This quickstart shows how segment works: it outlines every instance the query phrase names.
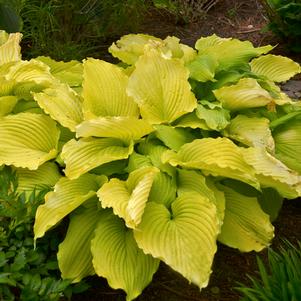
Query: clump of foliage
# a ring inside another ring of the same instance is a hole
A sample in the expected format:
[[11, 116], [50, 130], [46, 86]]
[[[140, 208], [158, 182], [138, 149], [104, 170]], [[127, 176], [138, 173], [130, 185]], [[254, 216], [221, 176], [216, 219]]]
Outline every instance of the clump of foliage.
[[262, 0], [267, 12], [270, 21], [269, 28], [285, 42], [293, 52], [301, 52], [301, 45], [300, 41], [301, 37], [301, 4], [299, 0]]
[[290, 99], [277, 84], [301, 72], [300, 66], [289, 58], [267, 54], [273, 47], [269, 45], [256, 48], [250, 42], [215, 36], [201, 38], [196, 42], [195, 49], [183, 44], [176, 37], [168, 37], [164, 40], [143, 34], [125, 36], [111, 46], [109, 51], [123, 63], [117, 65], [91, 58], [83, 61], [57, 62], [45, 56], [26, 61], [20, 59], [19, 34], [8, 35], [2, 32], [0, 51], [0, 116], [0, 164], [13, 165], [17, 173], [23, 172], [22, 188], [54, 186], [54, 190], [46, 194], [44, 203], [37, 208], [34, 227], [35, 240], [43, 237], [48, 230], [69, 215], [70, 221], [66, 237], [59, 247], [57, 258], [63, 278], [77, 283], [86, 276], [96, 274], [107, 279], [110, 287], [123, 289], [127, 294], [127, 300], [134, 300], [150, 282], [161, 260], [200, 288], [207, 286], [218, 241], [245, 252], [261, 250], [269, 245], [274, 235], [274, 229], [271, 223], [276, 217], [284, 198], [292, 199], [301, 195], [301, 131], [300, 127], [301, 111], [300, 101]]
[[[48, 300], [58, 300], [63, 296], [71, 296], [72, 290], [71, 281], [59, 279], [57, 260], [55, 255], [59, 241], [57, 237], [53, 234], [40, 241], [34, 250], [33, 231], [33, 225], [35, 213], [38, 206], [42, 203], [47, 190], [21, 192], [22, 187], [18, 187], [18, 183], [16, 173], [10, 167], [3, 167], [0, 172], [0, 280], [0, 299], [4, 301], [15, 300], [33, 301]], [[73, 291], [85, 289], [85, 285], [75, 288]], [[21, 177], [21, 184], [23, 175], [18, 172]]]
[[282, 300], [284, 301], [301, 300], [301, 244], [299, 241], [297, 247], [286, 241], [279, 251], [268, 250], [268, 265], [266, 267], [261, 259], [257, 256], [258, 268], [259, 268], [260, 280], [254, 277], [249, 277], [252, 283], [252, 287], [248, 287], [242, 284], [241, 287], [237, 288], [243, 295], [242, 301], [249, 301], [256, 300], [260, 301], [271, 300]]
[[186, 23], [198, 21], [206, 16], [207, 12], [215, 5], [218, 3], [218, 0], [162, 0], [153, 0], [155, 7], [166, 10], [172, 14], [175, 15], [178, 21], [183, 21]]
[[127, 33], [136, 29], [146, 10], [149, 6], [149, 2], [142, 0], [133, 0], [125, 1], [107, 0], [103, 1], [91, 0], [87, 1], [79, 0], [66, 0], [62, 1], [58, 0], [15, 0], [13, 1], [1, 0], [0, 5], [0, 17], [2, 11], [3, 17], [0, 23], [0, 29], [4, 29], [10, 32], [22, 31], [23, 35], [23, 44], [26, 51], [25, 55], [30, 58], [40, 55], [48, 55], [54, 58], [61, 60], [81, 59], [93, 53], [96, 55], [101, 51], [101, 43], [107, 39]]

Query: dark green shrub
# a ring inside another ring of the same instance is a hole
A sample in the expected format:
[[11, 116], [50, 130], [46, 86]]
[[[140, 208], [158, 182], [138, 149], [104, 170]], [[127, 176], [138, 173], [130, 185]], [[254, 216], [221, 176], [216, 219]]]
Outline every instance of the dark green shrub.
[[81, 291], [87, 286], [83, 283], [74, 288], [70, 287], [70, 281], [60, 279], [56, 257], [57, 246], [59, 242], [57, 235], [52, 234], [39, 242], [34, 250], [33, 233], [32, 226], [37, 206], [42, 203], [44, 195], [48, 191], [33, 192], [28, 196], [24, 193], [18, 195], [17, 188], [17, 180], [13, 171], [6, 166], [0, 173], [0, 276], [0, 300], [4, 301], [17, 300], [31, 301], [56, 300], [63, 296], [71, 296], [72, 292]]
[[277, 35], [286, 43], [287, 43], [290, 50], [294, 52], [301, 52], [301, 44], [300, 40], [301, 36], [301, 4], [300, 0], [262, 0], [267, 12], [269, 19], [270, 19], [269, 28]]
[[237, 289], [243, 294], [242, 301], [274, 301], [278, 300], [285, 301], [294, 301], [301, 300], [301, 244], [299, 241], [297, 247], [286, 241], [279, 251], [268, 250], [268, 267], [266, 267], [261, 259], [257, 257], [258, 266], [261, 280], [259, 280], [253, 277], [249, 277], [252, 283], [252, 287], [248, 287], [243, 285]]

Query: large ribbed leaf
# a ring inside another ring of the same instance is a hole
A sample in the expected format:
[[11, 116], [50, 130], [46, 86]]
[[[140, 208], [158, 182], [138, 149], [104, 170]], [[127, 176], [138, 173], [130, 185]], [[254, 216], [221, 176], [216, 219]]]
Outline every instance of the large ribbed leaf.
[[43, 84], [50, 84], [55, 82], [55, 78], [51, 75], [49, 67], [38, 60], [33, 59], [29, 61], [20, 61], [15, 64], [9, 68], [9, 70], [5, 76], [6, 80], [14, 80], [18, 83], [22, 83]]
[[267, 77], [270, 80], [276, 82], [282, 82], [288, 80], [296, 74], [301, 72], [301, 68], [299, 64], [290, 59], [286, 57], [275, 55], [266, 55], [255, 59], [251, 61], [250, 65], [252, 72], [258, 75]]
[[62, 82], [67, 84], [72, 87], [79, 86], [82, 84], [83, 76], [83, 66], [80, 62], [73, 60], [66, 62], [60, 61], [56, 61], [48, 57], [41, 56], [36, 59], [44, 63], [50, 67], [50, 70], [51, 74]]
[[83, 121], [82, 105], [81, 101], [74, 91], [66, 85], [60, 84], [44, 90], [40, 93], [34, 93], [34, 98], [42, 109], [48, 114], [55, 120], [59, 122], [63, 126], [68, 128], [74, 132], [75, 130], [75, 126]]
[[70, 222], [65, 239], [59, 246], [59, 250], [57, 255], [59, 268], [61, 272], [62, 278], [72, 280], [72, 282], [80, 282], [84, 277], [95, 274], [95, 272], [92, 264], [91, 241], [93, 239], [96, 225], [101, 217], [101, 215], [96, 206], [91, 206], [82, 210], [70, 216]]
[[178, 169], [178, 179], [177, 183], [178, 189], [178, 195], [187, 194], [192, 193], [190, 192], [195, 192], [207, 198], [216, 205], [217, 210], [217, 214], [219, 221], [220, 226], [222, 225], [224, 217], [225, 205], [225, 198], [223, 192], [217, 189], [212, 181], [208, 183], [203, 175], [199, 171], [180, 169]]
[[142, 167], [151, 166], [152, 166], [151, 159], [146, 156], [135, 152], [135, 151], [129, 156], [128, 165], [126, 171], [129, 173], [133, 171]]
[[290, 199], [296, 198], [301, 195], [301, 176], [296, 172], [290, 169], [285, 165], [267, 152], [262, 148], [257, 148], [252, 147], [243, 150], [243, 154], [244, 158], [248, 164], [252, 166], [255, 170], [256, 176], [263, 187], [271, 187], [278, 191], [283, 197]]
[[50, 162], [46, 162], [46, 163], [42, 165], [36, 170], [29, 170], [25, 168], [17, 168], [16, 173], [18, 180], [18, 192], [27, 191], [31, 191], [35, 190], [38, 191], [51, 188], [56, 184], [61, 177], [58, 167], [55, 163]]
[[176, 172], [174, 168], [168, 164], [162, 162], [162, 156], [168, 148], [167, 147], [160, 144], [160, 141], [152, 140], [146, 140], [139, 144], [138, 148], [139, 152], [146, 156], [150, 159], [152, 165], [160, 169], [160, 170], [165, 172], [171, 176], [174, 176]]
[[214, 56], [206, 55], [198, 55], [193, 61], [189, 62], [190, 63], [185, 66], [189, 69], [191, 78], [201, 82], [212, 81], [214, 81], [215, 71], [218, 65], [218, 63]]
[[241, 149], [230, 140], [226, 138], [205, 138], [201, 139], [197, 139], [190, 143], [183, 145], [177, 154], [171, 151], [165, 152], [162, 158], [163, 162], [168, 162], [174, 166], [181, 166], [190, 169], [198, 169], [208, 174], [236, 179], [249, 184], [259, 189], [259, 184], [255, 176], [254, 169], [246, 163], [241, 153]]
[[26, 113], [22, 113], [14, 115], [10, 115], [0, 118], [0, 164], [12, 165], [19, 167], [28, 168], [32, 170], [36, 169], [45, 162], [56, 157], [59, 137], [59, 131], [55, 122], [45, 115]]
[[151, 282], [153, 274], [155, 273], [159, 265], [159, 260], [153, 258], [149, 255], [145, 255], [141, 249], [139, 249], [131, 231], [124, 225], [123, 221], [109, 212], [104, 212], [100, 218], [95, 231], [95, 236], [91, 243], [91, 249], [93, 256], [93, 264], [96, 274], [107, 279], [110, 286], [116, 289], [123, 289], [127, 294], [126, 300], [131, 301], [141, 294], [142, 290]]
[[260, 251], [269, 245], [271, 240], [274, 236], [274, 229], [269, 219], [269, 216], [265, 213], [261, 209], [257, 199], [253, 197], [247, 197], [227, 187], [223, 186], [222, 188], [224, 192], [226, 200], [226, 207], [224, 221], [218, 240], [223, 243], [231, 247], [236, 248], [244, 252], [248, 252], [253, 250]]
[[13, 33], [8, 35], [6, 32], [1, 30], [0, 33], [0, 65], [7, 63], [21, 60], [21, 49], [20, 44], [19, 46], [22, 37], [22, 33]]
[[222, 38], [218, 36], [215, 34], [213, 34], [213, 35], [205, 37], [202, 37], [196, 41], [195, 46], [196, 49], [201, 53], [205, 52], [209, 47], [210, 50], [210, 47], [218, 45], [223, 43], [223, 42], [231, 40], [231, 38]]
[[99, 188], [106, 180], [106, 176], [98, 176], [87, 174], [75, 180], [70, 180], [64, 177], [59, 180], [55, 186], [53, 192], [46, 193], [45, 200], [45, 204], [39, 206], [37, 210], [34, 227], [35, 239], [42, 237], [48, 229], [52, 227], [84, 202], [94, 196]]
[[18, 97], [14, 96], [0, 96], [0, 117], [4, 116], [10, 113], [14, 108], [18, 101]]
[[171, 176], [166, 173], [161, 171], [160, 173], [157, 173], [154, 179], [152, 187], [150, 193], [149, 197], [149, 201], [158, 203], [163, 204], [168, 208], [170, 207], [171, 203], [175, 200], [176, 196], [177, 188], [176, 178]]
[[269, 126], [269, 120], [265, 118], [260, 118], [252, 117], [250, 118], [244, 115], [238, 115], [233, 119], [232, 119], [230, 124], [224, 132], [224, 135], [242, 143], [248, 146], [263, 147], [267, 149], [268, 151], [273, 152], [275, 148], [275, 144]]
[[131, 142], [129, 146], [125, 146], [121, 140], [113, 138], [83, 138], [77, 141], [73, 139], [67, 142], [63, 147], [61, 157], [64, 161], [66, 165], [65, 172], [66, 176], [71, 179], [76, 179], [81, 175], [97, 167], [106, 163], [118, 160], [125, 159], [133, 152], [133, 145]]
[[193, 192], [188, 194], [184, 194], [179, 197], [172, 203], [170, 211], [162, 204], [151, 202], [147, 203], [141, 224], [134, 232], [135, 238], [139, 247], [147, 254], [151, 254], [154, 258], [159, 258], [175, 270], [180, 273], [191, 282], [197, 285], [201, 288], [207, 286], [214, 254], [216, 251], [216, 239], [219, 228], [215, 205], [205, 197]]
[[274, 47], [270, 46], [271, 45], [255, 48], [250, 41], [241, 41], [237, 39], [223, 39], [218, 37], [214, 35], [214, 36], [209, 37], [198, 40], [195, 47], [199, 50], [199, 54], [206, 55], [204, 54], [210, 55], [217, 59], [218, 63], [218, 70], [223, 70], [227, 69], [247, 63], [252, 58], [268, 52]]
[[156, 132], [156, 136], [168, 147], [173, 150], [179, 150], [181, 146], [185, 144], [193, 141], [195, 137], [190, 132], [188, 129], [180, 128], [176, 128], [171, 126], [165, 125], [157, 125], [155, 126]]
[[230, 114], [228, 110], [223, 109], [220, 103], [213, 103], [206, 101], [201, 101], [198, 105], [196, 111], [196, 115], [200, 120], [205, 121], [206, 124], [209, 129], [219, 131], [223, 129], [229, 124], [230, 118]]
[[192, 112], [197, 105], [195, 96], [191, 91], [188, 81], [189, 71], [186, 69], [181, 61], [174, 59], [164, 59], [159, 53], [154, 50], [150, 50], [140, 57], [136, 64], [136, 68], [130, 77], [127, 92], [133, 97], [140, 107], [142, 117], [146, 119], [152, 124], [169, 123], [188, 112]]
[[144, 51], [144, 46], [150, 42], [155, 43], [161, 44], [162, 40], [158, 38], [154, 37], [150, 35], [140, 34], [127, 34], [129, 35], [124, 35], [121, 39], [114, 43], [110, 46], [109, 51], [114, 57], [116, 57], [123, 62], [129, 65], [135, 64], [139, 57], [139, 56], [143, 55]]
[[224, 108], [235, 111], [249, 108], [265, 106], [273, 101], [273, 99], [268, 92], [259, 85], [255, 79], [249, 78], [242, 78], [237, 84], [229, 86], [223, 87], [213, 91], [215, 96], [222, 104]]
[[133, 100], [133, 99], [126, 94], [126, 89], [128, 82], [128, 78], [121, 68], [107, 62], [90, 58], [84, 62], [84, 73], [83, 92], [82, 94], [84, 98], [84, 114], [86, 118], [94, 118], [100, 116], [129, 116], [138, 117], [139, 115], [137, 104]]
[[301, 174], [301, 124], [300, 120], [291, 120], [282, 126], [277, 128], [273, 133], [276, 148], [276, 152], [275, 156], [290, 168], [297, 171]]
[[80, 137], [106, 137], [117, 138], [126, 142], [128, 142], [131, 140], [136, 140], [148, 134], [154, 130], [150, 124], [143, 120], [135, 117], [98, 117], [97, 119], [93, 119], [85, 121], [76, 128], [77, 136]]
[[145, 206], [149, 196], [155, 176], [159, 171], [156, 167], [142, 167], [130, 173], [127, 181], [122, 181], [118, 179], [114, 178], [100, 188], [97, 194], [101, 202], [101, 206], [104, 208], [113, 208], [114, 213], [125, 220], [127, 227], [131, 228], [135, 228], [141, 221]]
[[205, 121], [205, 120], [198, 118], [196, 114], [196, 111], [192, 111], [194, 112], [186, 114], [185, 115], [177, 119], [173, 124], [175, 127], [185, 128], [198, 129], [210, 130]]

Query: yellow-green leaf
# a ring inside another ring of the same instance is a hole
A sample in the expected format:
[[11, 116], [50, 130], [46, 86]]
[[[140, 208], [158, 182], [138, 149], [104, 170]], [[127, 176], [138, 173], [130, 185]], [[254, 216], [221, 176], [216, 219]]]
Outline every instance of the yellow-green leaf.
[[43, 237], [46, 231], [56, 224], [75, 209], [87, 200], [96, 195], [96, 192], [99, 188], [106, 180], [106, 176], [97, 176], [89, 174], [86, 174], [75, 180], [70, 180], [64, 177], [59, 180], [55, 186], [53, 191], [47, 193], [45, 197], [45, 204], [40, 205], [37, 210], [35, 220], [34, 229], [35, 239]]
[[140, 57], [136, 64], [136, 68], [130, 77], [127, 90], [129, 95], [131, 95], [139, 105], [142, 117], [152, 124], [169, 123], [188, 112], [192, 112], [196, 108], [197, 102], [195, 97], [188, 82], [189, 72], [180, 60], [174, 59], [164, 59], [159, 53], [154, 50], [150, 50]]
[[101, 116], [127, 116], [138, 117], [139, 115], [138, 107], [131, 97], [126, 94], [126, 88], [128, 84], [128, 77], [121, 68], [112, 64], [100, 60], [89, 58], [84, 63], [84, 73], [83, 90], [82, 94], [84, 99], [83, 105], [84, 111], [84, 115], [86, 119], [92, 119]]
[[247, 197], [227, 187], [222, 186], [226, 200], [226, 207], [224, 221], [218, 240], [230, 247], [237, 248], [242, 252], [259, 251], [268, 246], [274, 236], [274, 228], [270, 222], [269, 216], [265, 213], [264, 213], [255, 197]]
[[73, 139], [67, 142], [63, 147], [61, 157], [66, 164], [65, 173], [68, 178], [72, 179], [76, 179], [81, 175], [97, 167], [106, 163], [118, 160], [125, 159], [133, 152], [133, 145], [132, 141], [127, 147], [120, 139], [110, 138], [83, 138], [77, 141]]
[[255, 59], [251, 61], [250, 65], [252, 72], [260, 76], [264, 76], [268, 79], [275, 82], [282, 82], [288, 80], [296, 74], [301, 72], [301, 68], [299, 64], [288, 58], [278, 55], [266, 55]]
[[269, 152], [273, 152], [275, 148], [275, 144], [269, 126], [270, 123], [268, 119], [264, 118], [251, 117], [251, 118], [244, 115], [238, 115], [233, 119], [232, 119], [228, 127], [225, 129], [224, 134], [225, 135], [248, 146], [261, 147], [266, 148]]
[[237, 146], [230, 140], [226, 138], [205, 138], [201, 139], [197, 139], [192, 142], [182, 146], [178, 153], [175, 153], [171, 151], [167, 151], [164, 153], [162, 158], [163, 162], [168, 162], [174, 166], [181, 166], [188, 169], [198, 169], [207, 174], [210, 174], [214, 176], [220, 176], [239, 180], [243, 182], [247, 183], [256, 188], [259, 189], [259, 184], [256, 178], [254, 169], [246, 163], [241, 152], [241, 148]]
[[134, 235], [138, 245], [146, 254], [151, 254], [154, 258], [159, 258], [172, 268], [181, 274], [191, 282], [202, 288], [207, 286], [212, 265], [213, 257], [216, 251], [216, 239], [219, 229], [215, 205], [205, 197], [195, 193], [191, 193], [180, 195], [171, 205], [170, 211], [162, 204], [151, 202], [147, 203], [142, 221], [137, 229], [134, 230]]
[[22, 33], [15, 33], [7, 34], [5, 31], [1, 30], [0, 33], [0, 65], [2, 65], [6, 63], [13, 62], [21, 60], [21, 51], [20, 42], [22, 37]]
[[60, 268], [62, 279], [70, 279], [74, 283], [79, 282], [86, 276], [94, 275], [95, 273], [92, 262], [91, 241], [93, 239], [97, 223], [101, 217], [101, 215], [96, 206], [92, 206], [84, 209], [70, 216], [70, 222], [66, 236], [63, 242], [59, 246], [59, 250], [57, 254], [59, 268]]
[[10, 113], [11, 113], [18, 101], [18, 97], [14, 96], [0, 96], [0, 117], [4, 116]]
[[10, 115], [0, 118], [0, 164], [11, 165], [18, 167], [28, 168], [32, 170], [36, 169], [45, 162], [56, 157], [59, 137], [59, 131], [54, 121], [47, 116], [39, 114], [24, 113], [14, 115]]
[[257, 107], [265, 106], [273, 101], [273, 99], [268, 92], [259, 85], [255, 79], [249, 78], [244, 78], [239, 80], [237, 84], [220, 88], [216, 90], [212, 90], [215, 96], [222, 104], [224, 108], [234, 111], [250, 108]]
[[246, 162], [254, 168], [257, 177], [260, 183], [264, 187], [271, 187], [278, 191], [282, 196], [289, 199], [293, 199], [301, 196], [301, 176], [296, 172], [290, 169], [280, 161], [270, 154], [263, 148], [258, 148], [251, 147], [242, 150], [243, 155]]
[[70, 87], [66, 85], [60, 84], [46, 89], [39, 93], [34, 93], [34, 98], [42, 109], [48, 114], [55, 120], [59, 122], [63, 126], [68, 128], [75, 133], [75, 126], [82, 122], [83, 118], [82, 107], [82, 103], [80, 99], [76, 94]]
[[97, 194], [101, 202], [101, 206], [104, 208], [113, 208], [114, 213], [125, 220], [127, 227], [131, 228], [135, 228], [141, 221], [145, 206], [149, 196], [155, 176], [159, 171], [156, 167], [142, 167], [130, 173], [127, 181], [122, 181], [118, 179], [114, 178], [100, 188]]
[[124, 224], [119, 218], [108, 212], [104, 212], [100, 218], [95, 231], [95, 236], [91, 243], [91, 249], [93, 256], [93, 264], [96, 274], [107, 279], [110, 286], [115, 289], [123, 289], [127, 295], [126, 300], [130, 301], [139, 296], [144, 288], [151, 282], [153, 275], [159, 267], [159, 260], [153, 258], [149, 255], [145, 255], [141, 249], [139, 249], [131, 231]]
[[132, 140], [136, 140], [154, 131], [153, 127], [143, 119], [139, 119], [135, 117], [99, 117], [96, 119], [92, 119], [84, 122], [77, 126], [76, 131], [78, 137], [100, 137], [117, 138], [123, 141], [128, 142]]

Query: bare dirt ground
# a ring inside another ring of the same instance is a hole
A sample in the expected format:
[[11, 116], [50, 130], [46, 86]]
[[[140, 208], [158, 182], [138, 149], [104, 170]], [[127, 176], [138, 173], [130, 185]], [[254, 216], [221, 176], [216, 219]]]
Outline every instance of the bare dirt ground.
[[[263, 30], [268, 22], [263, 9], [259, 2], [255, 0], [238, 1], [232, 0], [220, 0], [218, 4], [211, 10], [206, 18], [193, 23], [184, 25], [176, 23], [174, 17], [164, 12], [150, 11], [138, 32], [151, 34], [163, 38], [169, 35], [178, 36], [182, 42], [192, 46], [199, 37], [210, 35], [214, 33], [222, 37], [234, 37], [243, 40], [250, 40], [255, 46], [270, 44], [275, 45], [280, 44], [275, 48], [274, 53], [290, 56], [301, 63], [301, 56], [292, 56], [275, 36], [271, 33]], [[249, 283], [246, 274], [257, 275], [256, 253], [243, 253], [225, 246], [219, 245], [217, 253], [214, 260], [213, 271], [208, 287], [200, 292], [196, 286], [190, 284], [180, 275], [165, 265], [161, 265], [152, 282], [144, 291], [137, 301], [212, 301], [232, 301], [239, 300], [239, 295], [235, 289], [237, 282]], [[301, 200], [285, 201], [279, 217], [275, 223], [275, 238], [272, 244], [272, 248], [279, 246], [281, 239], [285, 238], [294, 243], [301, 238]], [[125, 300], [124, 294], [120, 291], [116, 291], [109, 288], [105, 280], [94, 277], [91, 281], [93, 288], [81, 295], [74, 296], [71, 300], [76, 301], [84, 300], [113, 301]], [[263, 251], [259, 255], [266, 258], [267, 251]]]

